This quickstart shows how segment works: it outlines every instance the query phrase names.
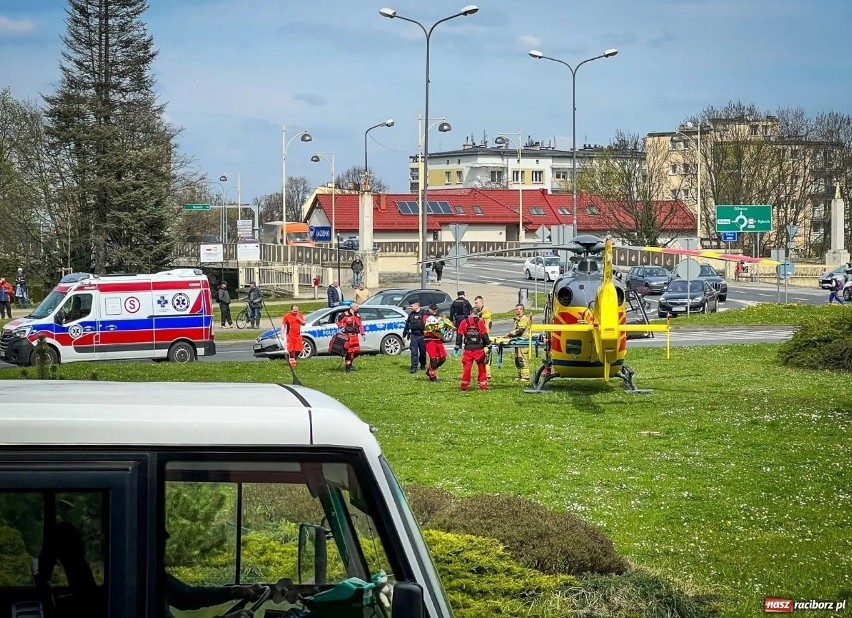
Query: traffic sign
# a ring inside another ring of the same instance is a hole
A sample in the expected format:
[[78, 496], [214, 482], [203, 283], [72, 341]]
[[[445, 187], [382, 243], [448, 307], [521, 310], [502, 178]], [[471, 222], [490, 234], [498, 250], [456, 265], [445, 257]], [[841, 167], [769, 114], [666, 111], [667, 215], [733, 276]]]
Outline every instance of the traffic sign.
[[331, 242], [331, 226], [309, 226], [309, 231], [310, 237], [313, 241], [318, 242]]
[[449, 227], [450, 231], [452, 234], [456, 243], [460, 242], [469, 226], [468, 224], [451, 224]]
[[794, 274], [795, 268], [794, 264], [789, 261], [784, 261], [776, 266], [776, 271], [778, 279], [785, 279], [790, 278]]
[[188, 203], [183, 205], [183, 210], [194, 211], [206, 211], [211, 210], [211, 204], [207, 203]]
[[540, 225], [536, 232], [536, 236], [542, 241], [545, 242], [550, 239], [551, 233], [546, 226]]
[[445, 260], [453, 263], [457, 271], [466, 264], [469, 254], [465, 247], [460, 245], [456, 245], [449, 250], [444, 258]]
[[253, 222], [252, 218], [247, 220], [237, 220], [237, 236], [239, 240], [245, 239], [249, 239], [253, 238]]
[[721, 232], [721, 240], [724, 242], [737, 242], [738, 238], [738, 232]]
[[716, 232], [768, 232], [772, 230], [772, 205], [716, 205]]

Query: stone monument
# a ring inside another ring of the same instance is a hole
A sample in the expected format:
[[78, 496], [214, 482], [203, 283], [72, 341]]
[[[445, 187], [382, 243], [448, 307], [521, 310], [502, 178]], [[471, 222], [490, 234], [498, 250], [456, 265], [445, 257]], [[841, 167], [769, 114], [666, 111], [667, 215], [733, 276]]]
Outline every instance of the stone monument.
[[363, 279], [367, 287], [375, 291], [379, 284], [378, 257], [373, 249], [374, 227], [374, 205], [373, 194], [369, 188], [369, 177], [365, 174], [365, 190], [361, 191], [359, 198], [359, 250], [364, 266]]
[[840, 184], [835, 184], [835, 195], [831, 203], [831, 234], [829, 251], [825, 254], [826, 265], [830, 268], [849, 262], [850, 258], [849, 250], [845, 250], [845, 205], [841, 195]]

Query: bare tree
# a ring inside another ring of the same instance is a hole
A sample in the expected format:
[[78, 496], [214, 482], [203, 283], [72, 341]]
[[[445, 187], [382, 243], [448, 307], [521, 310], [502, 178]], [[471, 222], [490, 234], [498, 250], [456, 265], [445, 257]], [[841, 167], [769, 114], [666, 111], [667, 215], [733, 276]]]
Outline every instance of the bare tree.
[[663, 231], [677, 217], [679, 210], [677, 201], [671, 200], [660, 200], [658, 196], [666, 194], [669, 187], [666, 164], [668, 155], [665, 145], [658, 142], [646, 142], [645, 138], [635, 134], [618, 131], [610, 144], [577, 176], [578, 187], [584, 192], [599, 195], [604, 202], [596, 208], [598, 214], [614, 234], [631, 244], [648, 245], [657, 245]]
[[[352, 166], [337, 176], [336, 181], [336, 186], [341, 189], [361, 191], [364, 173], [364, 168], [357, 166]], [[389, 186], [370, 169], [370, 184], [372, 192], [377, 193], [387, 193], [389, 190]]]

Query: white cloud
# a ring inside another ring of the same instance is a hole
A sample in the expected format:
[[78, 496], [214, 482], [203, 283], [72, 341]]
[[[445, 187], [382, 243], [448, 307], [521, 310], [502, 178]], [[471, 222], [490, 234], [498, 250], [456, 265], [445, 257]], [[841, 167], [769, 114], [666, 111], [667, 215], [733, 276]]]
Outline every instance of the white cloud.
[[36, 22], [29, 19], [13, 19], [0, 14], [0, 36], [7, 35], [20, 35], [27, 34], [34, 31], [36, 28]]
[[536, 48], [541, 44], [541, 39], [533, 35], [520, 35], [517, 37], [517, 41], [524, 46], [532, 48]]

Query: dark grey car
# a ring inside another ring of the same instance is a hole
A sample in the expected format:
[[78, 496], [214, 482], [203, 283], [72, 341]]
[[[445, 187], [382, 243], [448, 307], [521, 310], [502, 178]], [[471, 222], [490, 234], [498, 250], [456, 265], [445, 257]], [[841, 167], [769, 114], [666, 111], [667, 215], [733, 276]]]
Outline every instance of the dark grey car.
[[[399, 289], [386, 289], [374, 294], [364, 302], [361, 306], [384, 305], [391, 305], [400, 307], [408, 311], [412, 303], [416, 301], [425, 309], [435, 303], [443, 315], [447, 315], [453, 300], [447, 293], [439, 289], [415, 289], [411, 290]], [[445, 342], [451, 341], [450, 332], [444, 338]]]
[[626, 283], [628, 288], [635, 290], [644, 283], [650, 288], [652, 294], [662, 294], [672, 277], [671, 273], [661, 266], [652, 266], [635, 266], [630, 268], [626, 276]]
[[[710, 284], [717, 292], [719, 302], [726, 302], [728, 291], [728, 285], [724, 278], [709, 264], [700, 264], [700, 272], [693, 280], [705, 281]], [[677, 274], [673, 278], [678, 279]]]

